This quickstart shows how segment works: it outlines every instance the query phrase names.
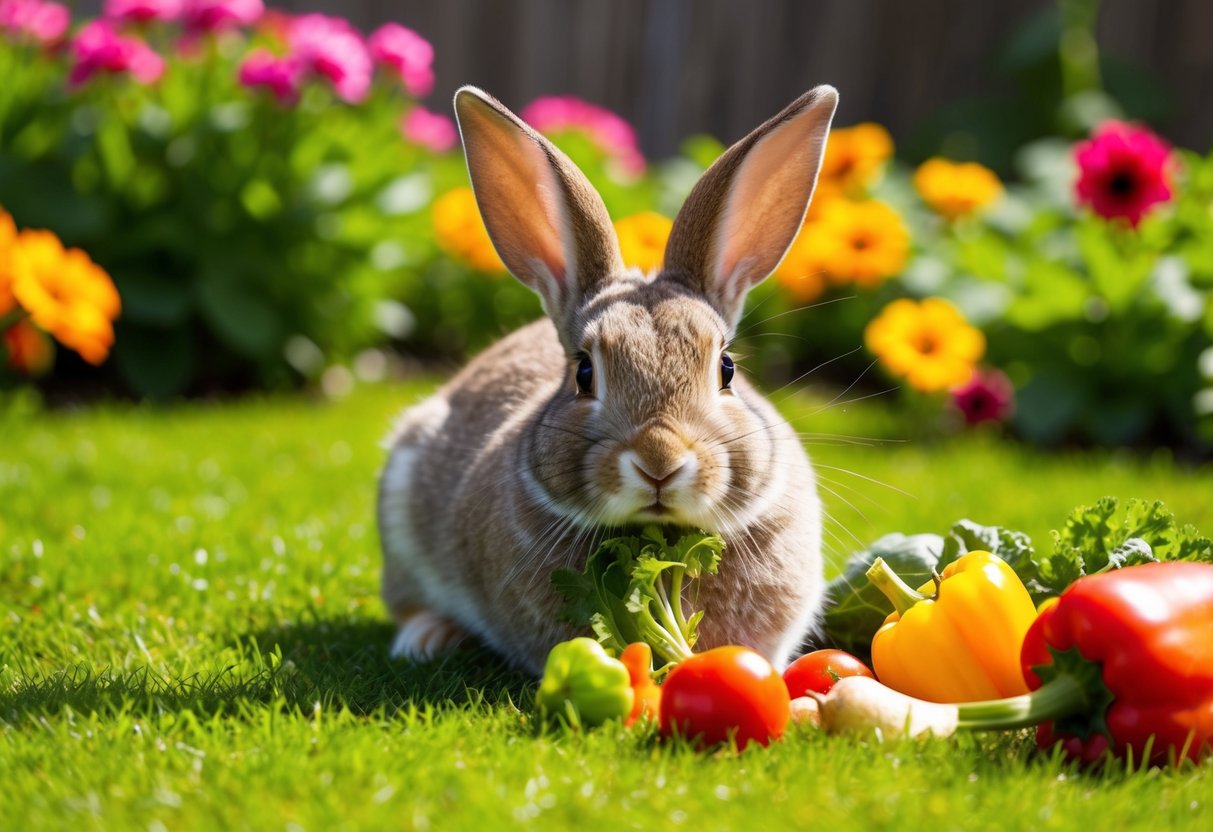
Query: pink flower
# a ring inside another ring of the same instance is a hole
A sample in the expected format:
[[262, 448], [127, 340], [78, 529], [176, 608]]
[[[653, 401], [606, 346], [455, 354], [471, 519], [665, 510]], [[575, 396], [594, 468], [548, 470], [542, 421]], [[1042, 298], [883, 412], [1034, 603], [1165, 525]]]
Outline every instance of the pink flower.
[[153, 20], [175, 20], [181, 16], [184, 8], [185, 0], [106, 0], [103, 7], [103, 13], [105, 17], [143, 23]]
[[521, 117], [540, 132], [551, 133], [573, 130], [584, 132], [602, 150], [612, 156], [622, 169], [629, 174], [639, 174], [645, 169], [645, 160], [639, 149], [634, 130], [628, 122], [613, 112], [585, 101], [575, 96], [552, 96], [539, 98], [522, 110]]
[[318, 14], [306, 14], [291, 21], [288, 37], [292, 55], [296, 56], [306, 70], [326, 77], [332, 84], [338, 96], [349, 103], [356, 103], [366, 98], [371, 82], [373, 67], [369, 51], [361, 36], [345, 19]]
[[119, 34], [111, 21], [100, 19], [86, 24], [76, 35], [72, 43], [72, 49], [75, 59], [69, 75], [69, 82], [73, 85], [80, 85], [99, 72], [115, 74], [128, 73], [140, 84], [150, 84], [159, 79], [164, 70], [164, 60], [144, 42], [136, 38]]
[[303, 72], [301, 62], [294, 56], [277, 56], [264, 49], [258, 49], [248, 55], [241, 65], [239, 72], [239, 82], [248, 88], [267, 87], [280, 103], [286, 105], [295, 103], [298, 99]]
[[967, 424], [973, 425], [985, 421], [1004, 421], [1014, 410], [1014, 388], [1007, 376], [998, 369], [991, 368], [983, 370], [977, 370], [966, 384], [951, 391], [953, 402], [963, 414]]
[[458, 135], [455, 125], [451, 119], [444, 115], [432, 112], [419, 105], [413, 107], [401, 120], [401, 132], [408, 141], [438, 153], [446, 152], [456, 145]]
[[20, 38], [26, 38], [45, 45], [57, 43], [64, 35], [70, 23], [70, 12], [67, 7], [59, 3], [39, 0], [0, 0], [0, 29]]
[[396, 23], [387, 23], [374, 32], [367, 41], [373, 59], [389, 67], [399, 75], [406, 89], [411, 95], [419, 97], [428, 94], [433, 87], [434, 75], [432, 67], [434, 52], [432, 45], [424, 38], [415, 32]]
[[184, 17], [187, 28], [196, 32], [212, 32], [255, 24], [265, 11], [263, 0], [185, 0], [184, 9]]
[[1106, 219], [1123, 218], [1134, 228], [1153, 205], [1170, 201], [1172, 194], [1169, 173], [1171, 154], [1170, 146], [1147, 128], [1116, 121], [1108, 121], [1100, 126], [1090, 140], [1078, 144], [1075, 149], [1075, 158], [1081, 171], [1075, 191], [1079, 203], [1089, 205], [1098, 214]]

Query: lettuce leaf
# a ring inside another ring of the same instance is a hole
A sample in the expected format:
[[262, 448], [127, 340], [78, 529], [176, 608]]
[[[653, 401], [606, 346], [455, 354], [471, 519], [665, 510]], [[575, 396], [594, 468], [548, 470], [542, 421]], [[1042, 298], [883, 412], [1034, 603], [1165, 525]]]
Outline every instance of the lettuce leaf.
[[670, 541], [661, 527], [649, 525], [638, 535], [613, 538], [604, 542], [589, 557], [583, 571], [556, 570], [551, 577], [554, 586], [566, 598], [564, 617], [576, 626], [590, 626], [602, 646], [619, 654], [628, 644], [642, 641], [649, 644], [655, 656], [669, 664], [688, 657], [695, 643], [702, 610], [688, 616], [683, 606], [684, 590], [692, 585], [686, 583], [717, 572], [725, 541], [717, 535], [693, 531]]

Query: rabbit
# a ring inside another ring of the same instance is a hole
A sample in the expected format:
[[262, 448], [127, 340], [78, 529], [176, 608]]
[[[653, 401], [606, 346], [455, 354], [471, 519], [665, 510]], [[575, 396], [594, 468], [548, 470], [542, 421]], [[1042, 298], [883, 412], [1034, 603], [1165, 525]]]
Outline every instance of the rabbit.
[[378, 516], [383, 552], [382, 597], [398, 624], [391, 654], [419, 661], [441, 656], [472, 636], [516, 666], [539, 675], [551, 646], [580, 633], [561, 617], [563, 601], [549, 581], [555, 568], [581, 568], [598, 542], [626, 527], [655, 523], [714, 530], [727, 541], [718, 575], [700, 580], [695, 605], [704, 611], [698, 649], [734, 643], [752, 647], [781, 669], [815, 624], [823, 601], [821, 511], [814, 471], [797, 434], [745, 378], [727, 353], [749, 289], [774, 271], [800, 229], [814, 188], [838, 94], [825, 84], [807, 92], [725, 152], [699, 179], [673, 223], [662, 270], [650, 275], [624, 268], [614, 228], [601, 198], [569, 158], [487, 93], [468, 85], [453, 99], [473, 191], [492, 242], [511, 273], [539, 295], [546, 317], [517, 330], [483, 352], [431, 397], [403, 413], [389, 441], [389, 454], [379, 482]]

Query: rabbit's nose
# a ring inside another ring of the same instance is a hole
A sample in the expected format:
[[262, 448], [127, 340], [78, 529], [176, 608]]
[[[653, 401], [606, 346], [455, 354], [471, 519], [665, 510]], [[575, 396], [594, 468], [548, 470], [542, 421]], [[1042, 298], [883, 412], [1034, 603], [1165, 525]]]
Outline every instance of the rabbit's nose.
[[640, 461], [633, 459], [632, 464], [634, 468], [641, 477], [655, 488], [660, 489], [674, 479], [685, 467], [685, 459], [678, 459], [673, 462], [673, 467], [666, 466], [664, 474], [654, 473]]

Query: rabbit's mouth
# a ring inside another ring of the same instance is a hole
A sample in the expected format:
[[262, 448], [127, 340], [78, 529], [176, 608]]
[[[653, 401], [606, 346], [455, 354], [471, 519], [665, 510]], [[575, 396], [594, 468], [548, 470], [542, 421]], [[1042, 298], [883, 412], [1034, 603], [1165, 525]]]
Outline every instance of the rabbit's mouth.
[[638, 519], [649, 519], [653, 518], [664, 519], [668, 518], [672, 514], [672, 509], [659, 500], [647, 506], [640, 509], [636, 512]]

